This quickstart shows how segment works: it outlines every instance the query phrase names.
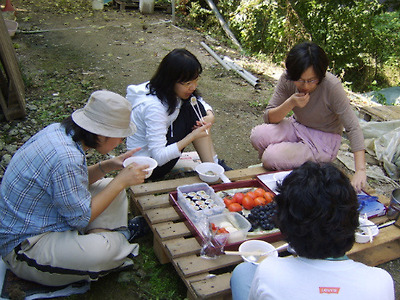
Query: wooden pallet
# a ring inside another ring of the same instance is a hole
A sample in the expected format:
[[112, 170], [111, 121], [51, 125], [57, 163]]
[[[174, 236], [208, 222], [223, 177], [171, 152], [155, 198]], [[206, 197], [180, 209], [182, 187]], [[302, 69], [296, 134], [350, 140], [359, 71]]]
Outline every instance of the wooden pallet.
[[[146, 218], [154, 234], [154, 250], [161, 263], [172, 263], [175, 269], [187, 287], [189, 299], [230, 299], [231, 295], [229, 282], [233, 268], [243, 260], [238, 256], [221, 256], [216, 259], [204, 259], [199, 256], [201, 246], [169, 201], [169, 192], [175, 191], [178, 186], [200, 182], [197, 176], [179, 179], [149, 183], [131, 187], [134, 208]], [[355, 245], [348, 254], [350, 258], [372, 266], [386, 262], [400, 257], [400, 229], [390, 226], [382, 229], [379, 235], [374, 239], [373, 243]], [[230, 171], [225, 174], [233, 181], [253, 179], [256, 175], [267, 172], [263, 167], [257, 167]], [[375, 221], [381, 223], [387, 217], [378, 217]], [[387, 203], [388, 199], [380, 195], [381, 202]], [[283, 241], [272, 243], [278, 247]]]

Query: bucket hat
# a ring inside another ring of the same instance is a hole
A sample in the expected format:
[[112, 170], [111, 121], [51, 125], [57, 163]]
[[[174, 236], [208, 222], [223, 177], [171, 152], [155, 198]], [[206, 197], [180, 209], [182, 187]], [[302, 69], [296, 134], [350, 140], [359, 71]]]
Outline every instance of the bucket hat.
[[131, 105], [128, 100], [120, 95], [110, 91], [104, 90], [100, 90], [92, 93], [87, 103], [84, 108], [79, 109], [72, 113], [72, 118], [75, 123], [82, 128], [92, 133], [108, 137], [126, 137], [132, 135], [136, 132], [136, 126], [131, 120]]

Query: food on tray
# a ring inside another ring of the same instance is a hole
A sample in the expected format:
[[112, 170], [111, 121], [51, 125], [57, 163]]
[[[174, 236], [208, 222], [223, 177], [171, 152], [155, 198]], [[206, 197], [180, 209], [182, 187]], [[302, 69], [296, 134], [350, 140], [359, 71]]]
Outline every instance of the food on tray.
[[226, 221], [219, 223], [219, 226], [217, 226], [213, 223], [209, 224], [211, 225], [211, 229], [214, 234], [228, 234], [233, 233], [238, 231], [238, 229], [231, 223]]
[[203, 190], [200, 190], [196, 192], [183, 193], [183, 195], [184, 199], [188, 201], [188, 204], [194, 208], [196, 210], [201, 210], [210, 209], [217, 206], [217, 205], [213, 199]]
[[242, 206], [238, 203], [232, 202], [234, 203], [230, 203], [227, 207], [230, 212], [237, 212], [242, 211], [243, 207], [242, 209]]
[[264, 230], [271, 230], [275, 228], [276, 226], [275, 222], [275, 218], [277, 211], [277, 207], [276, 202], [275, 202], [268, 203], [270, 204], [254, 207], [247, 216], [248, 221], [251, 223], [252, 227], [249, 231], [254, 231], [255, 229], [260, 228]]
[[260, 234], [271, 231], [279, 231], [276, 227], [274, 219], [276, 214], [276, 204], [273, 200], [274, 194], [259, 187], [254, 187], [252, 188], [246, 188], [221, 191], [219, 195], [224, 197], [224, 202], [227, 209], [232, 212], [238, 212], [244, 215], [251, 224], [252, 226], [250, 230], [251, 233], [258, 233]]
[[266, 191], [261, 188], [255, 188], [252, 190], [250, 190], [245, 193], [241, 192], [237, 192], [231, 196], [227, 195], [224, 199], [225, 206], [227, 207], [229, 211], [240, 211], [243, 210], [239, 208], [239, 205], [246, 210], [250, 210], [257, 206], [264, 205], [273, 202], [273, 193]]

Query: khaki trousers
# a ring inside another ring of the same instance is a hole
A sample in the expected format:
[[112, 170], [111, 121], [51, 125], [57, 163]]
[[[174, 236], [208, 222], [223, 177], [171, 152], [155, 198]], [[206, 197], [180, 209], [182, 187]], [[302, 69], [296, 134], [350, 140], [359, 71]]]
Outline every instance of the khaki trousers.
[[[138, 255], [139, 245], [129, 243], [124, 235], [117, 231], [108, 231], [86, 234], [81, 234], [76, 230], [64, 232], [48, 232], [29, 238], [16, 248], [3, 259], [14, 274], [21, 278], [50, 286], [60, 286], [79, 281], [92, 281], [132, 261], [126, 257], [131, 254], [135, 256]], [[86, 231], [97, 228], [110, 230], [122, 228], [127, 228], [128, 202], [125, 191], [122, 191], [107, 209], [87, 227]], [[108, 184], [111, 179], [102, 179], [90, 186], [90, 191], [93, 196], [99, 192]]]

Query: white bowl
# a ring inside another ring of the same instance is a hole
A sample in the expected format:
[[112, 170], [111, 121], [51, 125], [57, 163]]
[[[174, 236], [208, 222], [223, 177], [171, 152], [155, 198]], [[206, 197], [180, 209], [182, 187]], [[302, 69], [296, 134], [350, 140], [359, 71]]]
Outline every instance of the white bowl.
[[209, 162], [205, 162], [198, 165], [197, 165], [195, 169], [198, 174], [200, 179], [205, 182], [210, 183], [216, 182], [217, 181], [221, 178], [224, 182], [230, 182], [230, 181], [224, 174], [224, 168], [218, 164]]
[[244, 242], [240, 245], [238, 250], [241, 252], [259, 252], [264, 253], [269, 252], [267, 253], [269, 254], [264, 256], [254, 255], [246, 256], [242, 256], [243, 260], [257, 265], [264, 259], [269, 256], [271, 256], [278, 257], [278, 253], [273, 245], [267, 242], [260, 240], [249, 240]]
[[355, 241], [358, 243], [366, 243], [372, 241], [375, 236], [379, 233], [379, 230], [377, 226], [371, 221], [367, 219], [361, 218], [359, 218], [359, 221], [360, 225], [357, 229], [356, 233], [355, 234]]
[[149, 165], [149, 168], [145, 168], [147, 169], [143, 170], [147, 172], [146, 178], [150, 177], [153, 171], [157, 166], [158, 165], [157, 161], [152, 158], [143, 156], [133, 156], [128, 158], [123, 162], [123, 166], [126, 167], [134, 162], [135, 163], [136, 163], [139, 165]]

